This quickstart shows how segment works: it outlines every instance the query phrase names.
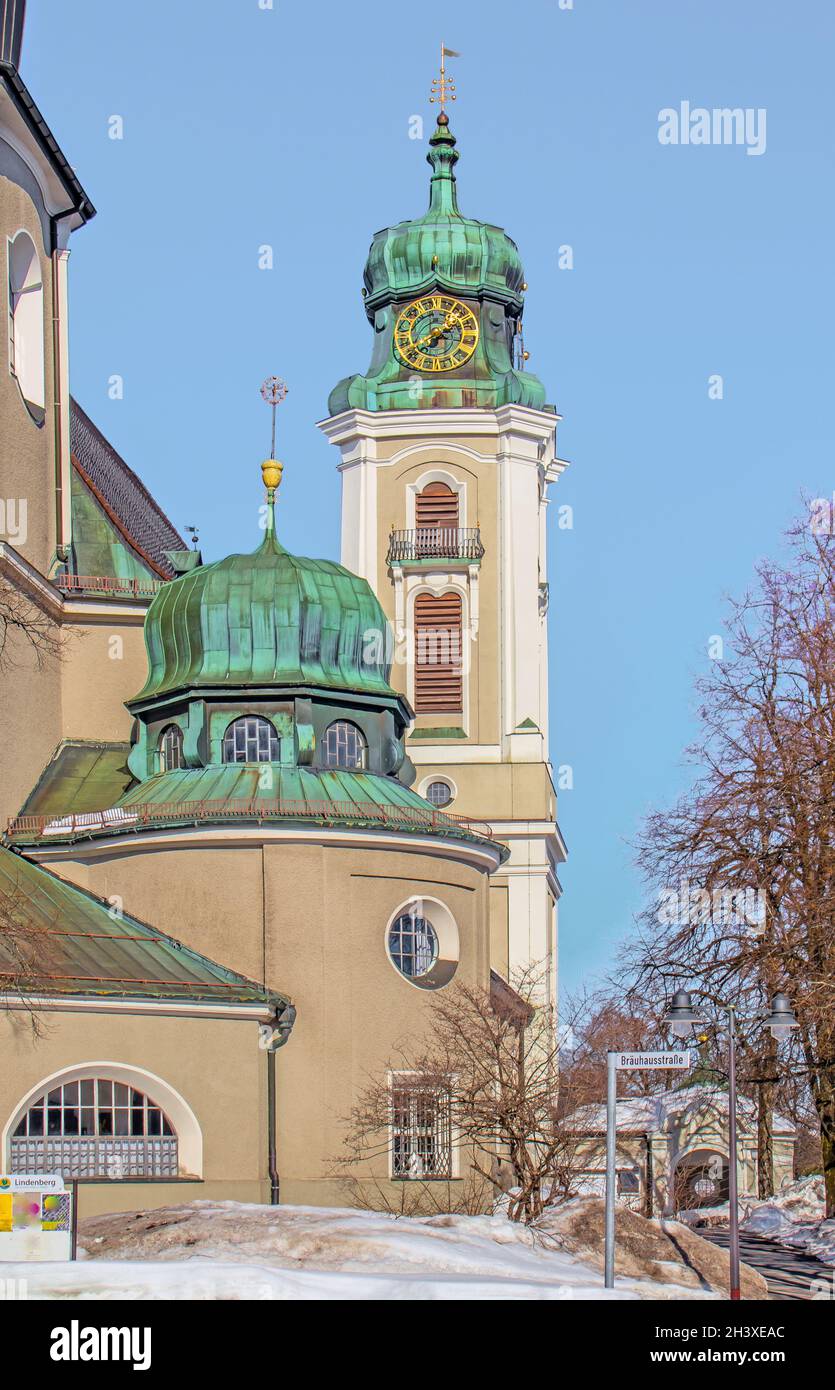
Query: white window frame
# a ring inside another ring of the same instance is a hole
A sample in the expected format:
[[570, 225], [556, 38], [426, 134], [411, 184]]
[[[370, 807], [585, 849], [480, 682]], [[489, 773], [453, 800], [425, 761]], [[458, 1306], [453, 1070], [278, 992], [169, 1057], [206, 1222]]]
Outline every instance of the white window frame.
[[[395, 1173], [395, 1138], [397, 1131], [394, 1121], [394, 1092], [398, 1089], [409, 1090], [411, 1082], [415, 1090], [419, 1089], [421, 1073], [414, 1071], [400, 1071], [388, 1070], [387, 1078], [390, 1101], [389, 1141], [388, 1145], [389, 1163], [389, 1179], [394, 1182], [445, 1182], [460, 1179], [460, 1132], [451, 1113], [449, 1119], [449, 1172], [429, 1175], [417, 1173]], [[450, 1077], [450, 1089], [454, 1083], [454, 1077]]]
[[[12, 237], [7, 237], [7, 294], [9, 373], [15, 380], [27, 410], [38, 423], [43, 423], [46, 397], [45, 376], [44, 281], [42, 264], [36, 243], [28, 230], [21, 228]], [[19, 243], [31, 249], [28, 268], [22, 284], [17, 284], [19, 276], [15, 274], [15, 249]]]

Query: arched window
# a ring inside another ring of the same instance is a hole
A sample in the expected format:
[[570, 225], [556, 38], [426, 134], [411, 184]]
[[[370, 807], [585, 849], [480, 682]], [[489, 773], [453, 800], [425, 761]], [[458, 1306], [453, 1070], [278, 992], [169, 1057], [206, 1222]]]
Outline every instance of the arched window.
[[427, 484], [415, 499], [415, 524], [418, 529], [433, 528], [443, 528], [456, 529], [459, 525], [459, 494], [443, 482], [438, 481]]
[[393, 923], [389, 931], [389, 951], [392, 961], [401, 973], [410, 978], [417, 978], [428, 974], [437, 960], [439, 947], [437, 932], [428, 919], [408, 910], [399, 916]]
[[22, 395], [33, 417], [40, 422], [44, 419], [45, 396], [44, 361], [44, 323], [43, 284], [40, 263], [35, 245], [28, 233], [21, 231], [9, 244], [9, 350], [10, 370], [17, 380]]
[[366, 768], [367, 744], [361, 731], [352, 722], [339, 720], [331, 724], [325, 732], [323, 743], [323, 758], [325, 766], [356, 770]]
[[160, 771], [167, 772], [184, 767], [183, 748], [183, 733], [178, 725], [169, 725], [164, 729], [159, 742], [159, 759]]
[[280, 756], [278, 736], [272, 723], [263, 717], [251, 716], [244, 716], [233, 721], [226, 730], [223, 742], [223, 762], [228, 763], [258, 763], [279, 761]]
[[427, 800], [433, 805], [439, 808], [442, 808], [450, 804], [453, 798], [453, 792], [448, 782], [438, 779], [430, 782], [426, 789], [425, 795]]
[[61, 1172], [65, 1178], [178, 1177], [179, 1168], [177, 1134], [165, 1113], [143, 1093], [128, 1084], [101, 1076], [67, 1082], [45, 1091], [33, 1103], [16, 1127], [10, 1141], [11, 1172], [34, 1173]]
[[462, 602], [460, 594], [453, 592], [438, 596], [428, 593], [419, 593], [416, 598], [414, 612], [415, 661], [415, 710], [417, 714], [460, 713], [463, 709], [462, 616]]

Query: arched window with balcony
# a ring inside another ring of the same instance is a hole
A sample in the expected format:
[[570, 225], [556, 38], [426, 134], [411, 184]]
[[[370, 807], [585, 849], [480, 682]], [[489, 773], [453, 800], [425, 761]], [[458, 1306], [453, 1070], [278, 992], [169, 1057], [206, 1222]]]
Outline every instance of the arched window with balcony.
[[8, 244], [8, 273], [9, 361], [11, 374], [15, 377], [27, 408], [38, 423], [43, 422], [45, 411], [44, 317], [44, 289], [40, 262], [35, 244], [27, 232], [21, 230]]

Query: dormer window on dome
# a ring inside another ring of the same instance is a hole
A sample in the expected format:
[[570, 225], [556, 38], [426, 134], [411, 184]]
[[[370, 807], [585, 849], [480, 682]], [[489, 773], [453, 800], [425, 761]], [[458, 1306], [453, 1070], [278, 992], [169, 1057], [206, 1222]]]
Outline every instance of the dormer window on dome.
[[255, 763], [278, 762], [280, 757], [279, 739], [275, 729], [271, 722], [263, 717], [251, 716], [244, 716], [233, 721], [225, 731], [223, 742], [223, 763]]
[[169, 772], [184, 767], [183, 744], [183, 731], [176, 725], [169, 725], [163, 730], [159, 743], [159, 767], [161, 772]]
[[330, 724], [325, 733], [323, 744], [323, 761], [325, 766], [353, 770], [365, 769], [367, 762], [367, 746], [365, 738], [359, 728], [348, 720], [338, 720]]

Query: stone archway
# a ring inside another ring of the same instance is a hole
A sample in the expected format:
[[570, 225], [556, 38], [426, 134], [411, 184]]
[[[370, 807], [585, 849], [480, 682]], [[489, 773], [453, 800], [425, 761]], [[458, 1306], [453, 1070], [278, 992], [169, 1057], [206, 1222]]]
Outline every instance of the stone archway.
[[729, 1168], [727, 1156], [715, 1149], [699, 1148], [683, 1154], [676, 1163], [673, 1186], [674, 1207], [675, 1211], [704, 1207], [717, 1206], [729, 1200]]

